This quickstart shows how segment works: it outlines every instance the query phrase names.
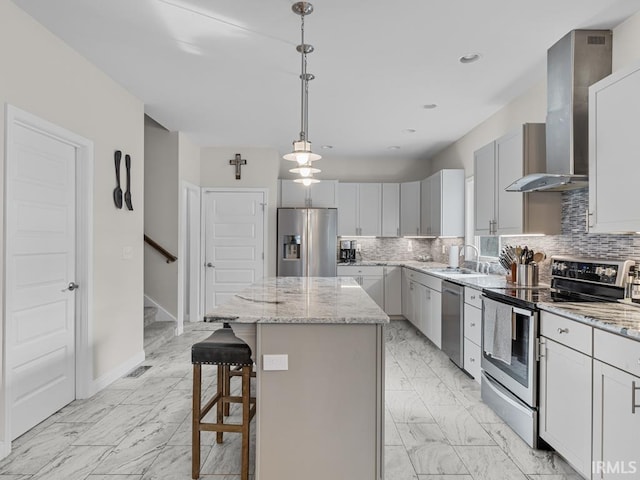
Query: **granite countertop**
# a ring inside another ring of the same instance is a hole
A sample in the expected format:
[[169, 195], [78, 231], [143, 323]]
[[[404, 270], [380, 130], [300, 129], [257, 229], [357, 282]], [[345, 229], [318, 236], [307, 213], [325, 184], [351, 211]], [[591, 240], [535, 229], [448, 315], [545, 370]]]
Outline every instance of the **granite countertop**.
[[483, 288], [503, 288], [514, 285], [507, 282], [505, 276], [492, 274], [481, 274], [463, 275], [457, 274], [453, 271], [450, 272], [446, 271], [449, 265], [437, 262], [428, 262], [413, 260], [390, 260], [386, 261], [361, 261], [349, 264], [343, 263], [338, 263], [338, 266], [399, 266], [406, 267], [419, 272], [425, 273], [466, 286], [480, 290]]
[[633, 305], [629, 305], [622, 302], [598, 302], [594, 303], [586, 302], [575, 303], [569, 302], [556, 303], [546, 302], [541, 302], [537, 304], [540, 309], [561, 315], [592, 326], [596, 328], [629, 337], [640, 342], [640, 307]]
[[210, 322], [263, 323], [330, 324], [383, 324], [389, 322], [389, 318], [355, 281], [349, 277], [269, 277], [261, 280], [232, 297], [230, 301], [205, 314], [204, 320]]

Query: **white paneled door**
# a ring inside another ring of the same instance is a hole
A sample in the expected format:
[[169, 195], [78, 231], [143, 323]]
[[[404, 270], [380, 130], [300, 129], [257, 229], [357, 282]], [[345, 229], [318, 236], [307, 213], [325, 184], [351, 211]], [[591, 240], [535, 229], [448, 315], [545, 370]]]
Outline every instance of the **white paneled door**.
[[232, 296], [264, 276], [264, 234], [266, 201], [264, 192], [246, 191], [206, 191], [204, 196], [205, 250], [204, 254], [205, 288], [205, 314], [216, 306], [224, 303]]
[[76, 147], [26, 126], [15, 124], [8, 142], [6, 197], [7, 201], [6, 217], [6, 310], [7, 334], [6, 338], [10, 426], [11, 439], [17, 437], [75, 399], [75, 346], [76, 196]]

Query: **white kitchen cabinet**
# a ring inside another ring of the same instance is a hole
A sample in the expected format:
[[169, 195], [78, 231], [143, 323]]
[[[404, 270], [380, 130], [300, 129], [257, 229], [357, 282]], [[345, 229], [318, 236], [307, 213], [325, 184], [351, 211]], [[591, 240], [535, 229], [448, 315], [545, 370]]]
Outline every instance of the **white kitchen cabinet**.
[[411, 297], [412, 293], [411, 288], [411, 283], [412, 281], [409, 274], [409, 269], [405, 268], [402, 268], [401, 279], [402, 284], [401, 288], [402, 308], [402, 315], [409, 321], [413, 324], [413, 315], [411, 310], [412, 302]]
[[463, 344], [464, 352], [463, 368], [480, 384], [481, 340], [481, 333], [482, 311], [481, 291], [465, 286], [464, 291], [465, 300], [464, 303], [464, 340]]
[[594, 479], [640, 479], [640, 462], [637, 438], [640, 431], [640, 342], [623, 336], [594, 329], [594, 352], [593, 443]]
[[545, 151], [545, 124], [525, 124], [474, 152], [475, 216], [475, 235], [537, 234], [535, 233], [556, 234], [561, 232], [561, 192], [539, 192], [521, 193], [504, 191], [510, 184], [527, 174], [544, 172], [546, 168]]
[[380, 236], [382, 231], [381, 210], [382, 212], [382, 185], [379, 183], [338, 183], [339, 196], [338, 209], [338, 236]]
[[640, 147], [640, 136], [637, 128], [640, 123], [640, 63], [629, 69], [618, 71], [591, 86], [589, 90], [589, 231], [593, 233], [640, 232], [640, 211], [631, 199], [633, 194], [637, 191], [640, 174], [640, 163], [637, 158]]
[[384, 309], [386, 314], [392, 316], [402, 315], [402, 267], [396, 266], [386, 266], [384, 269]]
[[599, 361], [595, 359], [594, 364], [593, 443], [593, 479], [640, 479], [640, 459], [638, 453], [638, 434], [640, 430], [640, 377], [635, 376]]
[[381, 266], [344, 266], [338, 265], [337, 272], [337, 276], [348, 276], [354, 278], [356, 281], [379, 306], [384, 310], [384, 300], [385, 296], [384, 287], [384, 268]]
[[304, 207], [327, 208], [336, 208], [338, 205], [337, 196], [338, 180], [323, 180], [318, 183], [305, 186], [292, 180], [282, 179], [280, 182], [280, 207]]
[[474, 186], [475, 194], [474, 203], [475, 235], [493, 235], [495, 215], [495, 142], [491, 142], [474, 153]]
[[421, 186], [421, 223], [420, 230], [423, 235], [436, 236], [464, 236], [464, 191], [465, 183], [463, 169], [446, 169], [439, 171], [422, 181]]
[[381, 235], [384, 237], [398, 237], [400, 233], [400, 183], [382, 183], [382, 217], [381, 221], [382, 225], [381, 230]]
[[428, 310], [427, 328], [425, 334], [439, 349], [442, 345], [442, 330], [441, 326], [442, 322], [441, 291], [430, 288], [427, 288], [428, 292], [428, 301], [427, 312]]
[[403, 236], [415, 236], [420, 235], [420, 211], [421, 201], [420, 197], [421, 181], [415, 181], [413, 182], [405, 182], [400, 185], [400, 234]]
[[[592, 357], [548, 338], [541, 336], [541, 348], [539, 394], [540, 401], [539, 410], [539, 435], [563, 456], [576, 470], [588, 479], [591, 474], [592, 376]], [[556, 331], [562, 328], [553, 326]]]

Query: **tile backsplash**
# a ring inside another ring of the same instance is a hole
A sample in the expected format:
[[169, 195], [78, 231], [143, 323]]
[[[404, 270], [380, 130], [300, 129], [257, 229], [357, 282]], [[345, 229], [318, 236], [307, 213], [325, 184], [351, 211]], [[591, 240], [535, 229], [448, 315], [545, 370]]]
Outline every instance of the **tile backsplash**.
[[[640, 234], [590, 234], [586, 232], [586, 213], [588, 206], [588, 188], [562, 192], [562, 234], [543, 236], [522, 236], [503, 238], [503, 244], [522, 245], [546, 253], [547, 258], [541, 265], [541, 281], [547, 283], [549, 279], [549, 260], [552, 255], [565, 255], [611, 259], [630, 259], [640, 264]], [[460, 245], [464, 243], [462, 238], [431, 239], [415, 238], [357, 238], [362, 248], [358, 258], [366, 261], [387, 260], [415, 260], [418, 256], [427, 255], [437, 262], [448, 263], [448, 247], [452, 245]]]

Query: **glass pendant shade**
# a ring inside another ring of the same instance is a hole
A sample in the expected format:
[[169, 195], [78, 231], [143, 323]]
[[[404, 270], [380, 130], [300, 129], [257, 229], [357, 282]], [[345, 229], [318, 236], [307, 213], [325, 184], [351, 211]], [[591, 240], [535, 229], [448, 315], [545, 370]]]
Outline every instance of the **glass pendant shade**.
[[298, 174], [302, 177], [309, 177], [316, 173], [320, 173], [321, 171], [320, 169], [314, 168], [312, 167], [310, 162], [307, 164], [302, 165], [299, 167], [290, 169], [289, 172], [291, 173]]
[[295, 183], [301, 183], [305, 186], [309, 186], [313, 183], [318, 183], [321, 181], [320, 180], [312, 178], [313, 177], [305, 177], [303, 178], [299, 178], [294, 180]]
[[303, 141], [296, 141], [292, 143], [294, 148], [292, 153], [285, 154], [283, 158], [290, 161], [295, 161], [300, 165], [304, 165], [313, 161], [320, 160], [322, 156], [311, 152], [311, 142]]

